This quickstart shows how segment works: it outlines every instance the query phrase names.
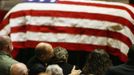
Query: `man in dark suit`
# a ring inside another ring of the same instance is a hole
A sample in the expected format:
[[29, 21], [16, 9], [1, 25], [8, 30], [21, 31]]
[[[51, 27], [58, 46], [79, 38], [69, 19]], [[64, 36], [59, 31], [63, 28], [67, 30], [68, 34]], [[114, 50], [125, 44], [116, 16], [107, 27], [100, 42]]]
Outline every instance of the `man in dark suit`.
[[45, 72], [47, 65], [48, 60], [53, 56], [53, 49], [51, 45], [47, 43], [41, 43], [37, 44], [37, 45], [35, 49], [35, 56], [34, 56], [29, 60], [27, 65], [29, 69], [29, 75], [37, 75], [42, 72]]
[[130, 5], [131, 4], [134, 4], [134, 0], [129, 0]]
[[129, 49], [129, 51], [127, 55], [128, 55], [128, 61], [126, 63], [116, 66], [112, 67], [107, 71], [105, 75], [134, 75], [134, 45], [132, 45]]

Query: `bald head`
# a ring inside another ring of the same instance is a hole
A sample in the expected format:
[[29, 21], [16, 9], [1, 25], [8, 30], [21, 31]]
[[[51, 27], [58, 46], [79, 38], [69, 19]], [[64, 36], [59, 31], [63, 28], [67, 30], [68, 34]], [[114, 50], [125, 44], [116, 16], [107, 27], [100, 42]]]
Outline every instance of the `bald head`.
[[53, 50], [52, 46], [48, 43], [41, 43], [37, 44], [37, 45], [35, 49], [36, 50], [40, 50], [48, 52], [48, 51], [52, 51]]
[[28, 70], [25, 64], [21, 63], [16, 63], [18, 64], [13, 64], [11, 67], [11, 75], [28, 75]]
[[9, 51], [7, 50], [11, 51], [12, 49], [11, 39], [7, 36], [0, 36], [0, 50], [6, 50]]
[[37, 75], [50, 75], [47, 73], [43, 72], [39, 74]]
[[35, 49], [35, 53], [37, 57], [41, 58], [41, 60], [46, 60], [50, 58], [51, 56], [52, 54], [53, 56], [53, 49], [51, 45], [52, 44], [46, 43], [41, 43], [37, 44], [37, 45]]

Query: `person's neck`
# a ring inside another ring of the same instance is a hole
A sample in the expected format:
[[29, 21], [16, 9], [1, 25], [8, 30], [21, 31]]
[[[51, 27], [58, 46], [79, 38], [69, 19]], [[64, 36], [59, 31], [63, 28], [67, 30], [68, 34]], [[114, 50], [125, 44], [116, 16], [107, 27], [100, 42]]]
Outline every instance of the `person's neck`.
[[10, 56], [11, 56], [11, 52], [5, 50], [1, 50], [0, 52], [1, 52]]

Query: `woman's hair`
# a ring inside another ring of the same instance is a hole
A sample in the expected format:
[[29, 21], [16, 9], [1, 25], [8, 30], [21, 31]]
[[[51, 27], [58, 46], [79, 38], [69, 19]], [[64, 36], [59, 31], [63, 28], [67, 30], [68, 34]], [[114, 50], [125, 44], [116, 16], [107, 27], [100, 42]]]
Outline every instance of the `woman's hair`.
[[56, 63], [61, 62], [66, 62], [68, 58], [68, 51], [64, 48], [59, 46], [55, 48], [54, 49], [54, 56], [52, 60], [52, 61]]
[[98, 75], [104, 75], [104, 74], [109, 67], [112, 66], [112, 62], [109, 57], [108, 53], [107, 53], [102, 49], [97, 49], [93, 51], [89, 54], [89, 55], [85, 65], [83, 68], [83, 74], [87, 75], [91, 74]]

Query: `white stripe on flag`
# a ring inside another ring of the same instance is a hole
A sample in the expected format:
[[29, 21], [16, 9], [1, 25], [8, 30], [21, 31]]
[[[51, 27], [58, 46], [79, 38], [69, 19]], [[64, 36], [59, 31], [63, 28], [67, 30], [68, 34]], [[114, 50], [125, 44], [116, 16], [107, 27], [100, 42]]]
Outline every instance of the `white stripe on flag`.
[[0, 36], [7, 35], [10, 33], [10, 26], [8, 25], [6, 26], [1, 30], [0, 31]]
[[[26, 42], [27, 38], [26, 33], [22, 32], [19, 32], [15, 33], [11, 33], [11, 35], [10, 36], [12, 41], [15, 42]], [[31, 37], [31, 36], [30, 35], [30, 37]]]

